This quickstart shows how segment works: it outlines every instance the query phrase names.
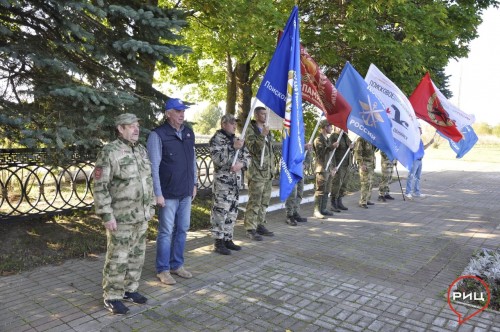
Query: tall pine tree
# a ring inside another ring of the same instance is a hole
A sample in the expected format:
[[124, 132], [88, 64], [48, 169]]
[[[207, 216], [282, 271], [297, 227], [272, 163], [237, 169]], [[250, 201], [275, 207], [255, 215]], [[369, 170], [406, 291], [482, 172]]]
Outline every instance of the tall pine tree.
[[157, 62], [173, 66], [173, 58], [190, 52], [189, 48], [179, 43], [181, 29], [186, 26], [185, 12], [177, 9], [160, 8], [157, 1], [138, 0], [116, 1], [65, 1], [61, 0], [19, 1], [0, 1], [0, 85], [1, 89], [0, 112], [0, 136], [21, 146], [54, 148], [58, 155], [72, 146], [96, 147], [115, 138], [113, 119], [118, 114], [126, 112], [134, 113], [143, 119], [142, 127], [149, 128], [154, 126], [167, 96], [153, 88], [153, 76]]

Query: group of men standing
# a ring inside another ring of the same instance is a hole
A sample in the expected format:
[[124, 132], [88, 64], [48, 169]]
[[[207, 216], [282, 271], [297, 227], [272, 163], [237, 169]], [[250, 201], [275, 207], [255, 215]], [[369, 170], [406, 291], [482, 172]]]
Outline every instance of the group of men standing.
[[[197, 193], [197, 169], [195, 147], [195, 135], [192, 129], [184, 125], [184, 113], [188, 107], [180, 99], [170, 98], [165, 105], [165, 123], [152, 131], [147, 140], [147, 149], [139, 143], [139, 120], [133, 113], [120, 114], [114, 121], [119, 138], [103, 147], [97, 158], [94, 174], [94, 194], [96, 214], [102, 219], [107, 235], [107, 249], [103, 272], [103, 292], [105, 308], [116, 314], [126, 314], [129, 310], [122, 301], [129, 301], [140, 304], [147, 303], [147, 298], [137, 292], [145, 256], [147, 226], [157, 206], [159, 221], [156, 252], [157, 278], [164, 284], [171, 285], [177, 283], [172, 275], [190, 279], [193, 275], [184, 268], [184, 252], [191, 215], [191, 204]], [[273, 232], [267, 229], [266, 213], [270, 200], [275, 167], [272, 133], [267, 125], [268, 110], [263, 107], [256, 107], [244, 141], [235, 135], [237, 121], [233, 115], [227, 114], [220, 119], [220, 127], [209, 141], [209, 147], [214, 170], [211, 221], [211, 233], [214, 240], [214, 251], [223, 255], [230, 255], [232, 251], [239, 251], [242, 247], [233, 243], [233, 232], [238, 213], [239, 190], [241, 186], [242, 170], [247, 171], [249, 197], [244, 218], [244, 225], [247, 237], [255, 241], [262, 241], [264, 236], [274, 236]], [[350, 152], [354, 146], [349, 137], [341, 132], [332, 133], [332, 125], [323, 119], [319, 125], [320, 133], [314, 141], [316, 183], [314, 217], [322, 219], [333, 214], [327, 208], [329, 194], [333, 211], [347, 210], [342, 201], [349, 178]], [[375, 163], [374, 146], [360, 138], [355, 145], [355, 158], [360, 167], [361, 187], [360, 207], [370, 206], [371, 181]], [[307, 220], [298, 214], [303, 188], [303, 182], [299, 182], [286, 202], [287, 224], [294, 226]], [[381, 187], [379, 200], [390, 198], [387, 186]], [[311, 151], [311, 144], [306, 144], [306, 150]]]
[[315, 171], [316, 177], [315, 190], [314, 217], [320, 219], [334, 215], [328, 209], [328, 198], [330, 195], [331, 209], [335, 212], [341, 212], [341, 210], [347, 210], [342, 201], [342, 197], [345, 196], [347, 184], [349, 180], [349, 168], [351, 161], [350, 154], [353, 144], [347, 135], [341, 132], [333, 132], [333, 126], [326, 120], [321, 120], [319, 127], [319, 133], [314, 142], [314, 148], [316, 159]]

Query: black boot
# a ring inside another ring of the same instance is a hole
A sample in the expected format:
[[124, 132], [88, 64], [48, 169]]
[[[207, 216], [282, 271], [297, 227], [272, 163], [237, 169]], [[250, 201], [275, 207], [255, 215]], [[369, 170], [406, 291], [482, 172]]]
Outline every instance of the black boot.
[[386, 199], [384, 195], [379, 195], [378, 197], [378, 201], [386, 202]]
[[337, 199], [332, 197], [331, 200], [331, 206], [332, 204], [331, 210], [335, 212], [341, 212], [341, 211], [338, 207], [337, 203]]
[[214, 252], [224, 255], [231, 255], [231, 251], [227, 248], [226, 247], [223, 239], [216, 239], [214, 245]]
[[225, 243], [225, 247], [228, 249], [236, 251], [239, 251], [243, 248], [241, 246], [237, 245], [231, 240], [226, 240]]
[[337, 207], [341, 210], [348, 210], [348, 208], [343, 205], [342, 201], [342, 197], [339, 197], [337, 200]]
[[328, 211], [327, 207], [328, 203], [328, 195], [326, 194], [324, 194], [322, 198], [321, 205], [321, 207], [320, 212], [325, 216], [333, 216], [333, 213], [329, 211]]

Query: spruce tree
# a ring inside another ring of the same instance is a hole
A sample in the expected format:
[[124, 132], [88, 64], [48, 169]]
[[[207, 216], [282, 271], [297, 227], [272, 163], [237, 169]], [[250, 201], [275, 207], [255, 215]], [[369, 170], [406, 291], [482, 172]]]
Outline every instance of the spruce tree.
[[55, 151], [59, 157], [72, 146], [96, 147], [115, 138], [113, 119], [118, 114], [128, 112], [136, 114], [143, 120], [141, 124], [145, 129], [153, 127], [167, 97], [153, 87], [153, 76], [157, 62], [173, 66], [175, 57], [188, 53], [190, 49], [178, 42], [180, 30], [186, 26], [185, 12], [177, 9], [160, 8], [157, 1], [84, 1], [60, 1], [56, 0], [24, 1], [0, 1], [0, 85], [1, 89], [0, 114], [0, 136], [19, 147], [46, 147]]

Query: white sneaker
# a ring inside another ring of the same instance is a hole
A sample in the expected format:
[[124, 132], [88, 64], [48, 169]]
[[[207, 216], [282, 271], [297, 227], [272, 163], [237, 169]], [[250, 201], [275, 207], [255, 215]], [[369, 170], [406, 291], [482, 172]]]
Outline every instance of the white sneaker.
[[425, 194], [414, 194], [414, 197], [423, 198], [427, 197], [426, 196]]
[[405, 197], [410, 200], [414, 199], [413, 198], [413, 195], [412, 197], [411, 193], [407, 194], [405, 194]]

